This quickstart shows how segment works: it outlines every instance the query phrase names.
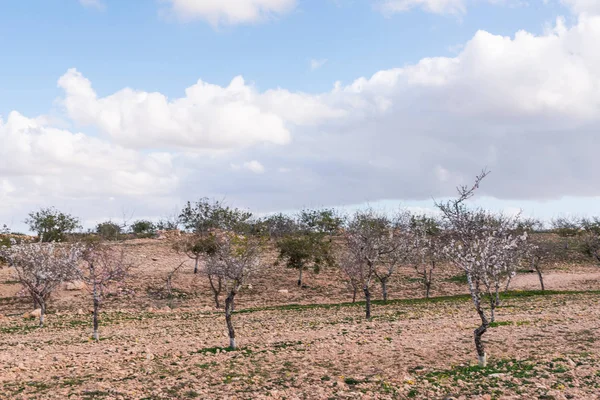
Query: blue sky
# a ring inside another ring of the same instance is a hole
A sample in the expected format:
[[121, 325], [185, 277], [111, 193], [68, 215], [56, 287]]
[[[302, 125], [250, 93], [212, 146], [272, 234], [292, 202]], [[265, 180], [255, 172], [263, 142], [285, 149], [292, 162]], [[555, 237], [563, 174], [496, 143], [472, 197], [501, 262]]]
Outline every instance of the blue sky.
[[227, 4], [214, 0], [149, 0], [130, 2], [110, 0], [32, 0], [25, 2], [7, 2], [0, 7], [0, 43], [4, 62], [0, 63], [0, 137], [0, 220], [20, 228], [27, 211], [51, 204], [82, 216], [88, 225], [107, 218], [118, 218], [127, 207], [139, 217], [159, 218], [187, 200], [203, 196], [226, 197], [236, 205], [264, 212], [295, 209], [305, 206], [351, 206], [363, 203], [431, 208], [431, 199], [452, 195], [455, 185], [467, 182], [485, 165], [493, 170], [479, 204], [503, 211], [522, 207], [529, 214], [545, 218], [556, 214], [598, 214], [594, 147], [598, 145], [600, 64], [595, 47], [600, 25], [600, 7], [587, 0], [539, 1], [483, 0], [233, 0]]
[[[294, 11], [267, 23], [214, 28], [202, 21], [179, 23], [160, 15], [161, 5], [153, 0], [130, 2], [103, 0], [104, 8], [84, 7], [75, 0], [29, 0], [25, 2], [6, 2], [0, 14], [0, 42], [7, 61], [0, 66], [0, 111], [3, 116], [16, 108], [29, 116], [48, 113], [52, 102], [60, 94], [55, 81], [69, 68], [75, 67], [93, 82], [99, 94], [109, 94], [127, 86], [148, 91], [160, 91], [169, 96], [180, 96], [183, 89], [200, 79], [224, 86], [235, 76], [240, 74], [261, 88], [284, 87], [288, 89], [316, 93], [329, 90], [336, 81], [349, 82], [380, 70], [417, 62], [423, 57], [453, 55], [452, 49], [466, 42], [480, 28], [501, 35], [512, 35], [521, 28], [538, 34], [560, 13], [567, 14], [565, 7], [539, 4], [513, 7], [479, 3], [469, 8], [468, 13], [460, 16], [431, 14], [418, 9], [389, 16], [377, 12], [370, 0], [301, 0]], [[317, 72], [309, 70], [311, 59], [327, 59], [326, 65]]]

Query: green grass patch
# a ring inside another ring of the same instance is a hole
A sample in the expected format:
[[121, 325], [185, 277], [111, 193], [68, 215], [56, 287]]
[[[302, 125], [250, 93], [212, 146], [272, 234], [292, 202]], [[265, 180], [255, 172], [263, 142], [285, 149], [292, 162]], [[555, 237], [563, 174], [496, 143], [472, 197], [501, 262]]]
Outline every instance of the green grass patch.
[[250, 349], [244, 348], [231, 349], [230, 347], [221, 347], [215, 346], [217, 347], [212, 347], [200, 349], [196, 351], [191, 352], [188, 354], [213, 354], [238, 351], [245, 354], [251, 354], [252, 352]]
[[429, 380], [430, 382], [440, 380], [451, 380], [456, 381], [461, 380], [466, 382], [477, 381], [483, 378], [487, 378], [495, 374], [509, 374], [516, 378], [531, 378], [535, 377], [536, 373], [534, 369], [535, 364], [530, 361], [524, 361], [508, 359], [502, 359], [500, 360], [493, 360], [489, 362], [488, 366], [482, 367], [476, 365], [458, 366], [448, 370], [438, 371], [431, 372], [425, 375], [425, 379]]
[[38, 323], [34, 325], [17, 325], [2, 327], [0, 329], [0, 333], [9, 334], [26, 334], [30, 332], [39, 328], [39, 327]]
[[301, 342], [303, 341], [293, 341], [289, 342], [281, 342], [273, 343], [272, 346], [273, 348], [278, 349], [284, 349], [289, 347], [293, 347], [304, 344]]
[[202, 369], [208, 369], [217, 365], [217, 363], [215, 362], [211, 362], [209, 363], [195, 364], [196, 367]]
[[[303, 304], [290, 304], [275, 306], [248, 308], [235, 311], [238, 314], [250, 313], [264, 311], [298, 311], [316, 309], [335, 309], [345, 307], [365, 307], [365, 301], [359, 301], [355, 302], [327, 303]], [[412, 305], [433, 303], [454, 302], [463, 302], [472, 300], [469, 294], [454, 295], [425, 298], [403, 299], [392, 299], [385, 302], [382, 300], [372, 300], [370, 304], [379, 306], [392, 305]], [[523, 291], [512, 291], [501, 293], [501, 299], [519, 299], [523, 298], [547, 296], [566, 295], [600, 295], [600, 290], [574, 291], [564, 291], [548, 290], [544, 291], [538, 290], [527, 290]], [[221, 312], [211, 312], [214, 313], [223, 313]]]
[[506, 326], [513, 325], [513, 322], [509, 321], [497, 321], [489, 323], [489, 327], [492, 328], [502, 326]]
[[458, 274], [460, 275], [453, 276], [449, 278], [446, 279], [447, 282], [450, 282], [462, 284], [467, 284], [468, 282], [466, 274]]

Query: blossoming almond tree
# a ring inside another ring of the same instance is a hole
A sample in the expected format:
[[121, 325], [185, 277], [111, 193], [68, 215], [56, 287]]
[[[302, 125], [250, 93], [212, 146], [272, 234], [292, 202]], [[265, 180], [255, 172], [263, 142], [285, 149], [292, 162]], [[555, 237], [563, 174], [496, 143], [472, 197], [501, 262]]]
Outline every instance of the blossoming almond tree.
[[99, 309], [104, 296], [109, 287], [123, 282], [131, 268], [131, 264], [126, 261], [126, 256], [123, 248], [119, 249], [113, 248], [101, 243], [89, 243], [83, 251], [83, 257], [84, 262], [78, 271], [78, 278], [85, 282], [91, 292], [93, 301], [93, 339], [99, 341], [98, 324], [99, 326]]
[[227, 294], [225, 302], [225, 316], [230, 342], [230, 349], [237, 349], [235, 329], [233, 325], [232, 318], [235, 297], [239, 292], [242, 287], [253, 274], [260, 270], [262, 266], [260, 258], [261, 250], [263, 246], [263, 242], [262, 238], [250, 236], [246, 237], [230, 232], [215, 237], [216, 249], [208, 255], [210, 259], [206, 264], [210, 266], [212, 275], [217, 276], [222, 282]]
[[82, 247], [78, 244], [59, 244], [54, 242], [48, 243], [29, 243], [17, 244], [13, 242], [11, 247], [1, 247], [0, 252], [1, 256], [6, 260], [9, 266], [13, 267], [18, 280], [29, 293], [40, 308], [39, 326], [43, 327], [49, 297], [62, 283], [72, 280], [77, 277], [78, 263], [82, 254]]
[[382, 232], [385, 236], [382, 241], [383, 245], [380, 248], [380, 255], [379, 262], [375, 263], [374, 273], [381, 286], [383, 302], [387, 302], [388, 298], [388, 284], [389, 280], [401, 264], [410, 260], [414, 251], [412, 244], [413, 240], [410, 228], [411, 214], [406, 211], [400, 211], [391, 218], [385, 217], [386, 221], [387, 229]]
[[530, 269], [536, 272], [540, 283], [541, 292], [545, 290], [543, 275], [544, 266], [549, 264], [553, 260], [553, 256], [555, 253], [555, 243], [545, 240], [541, 240], [534, 235], [532, 235], [532, 239], [529, 245], [527, 256], [528, 254], [530, 261]]
[[480, 366], [486, 366], [487, 358], [482, 337], [495, 317], [495, 311], [500, 299], [500, 289], [507, 286], [516, 269], [527, 240], [527, 232], [518, 233], [519, 215], [511, 217], [493, 215], [483, 210], [468, 209], [464, 202], [473, 196], [481, 181], [488, 173], [484, 170], [476, 179], [474, 186], [470, 188], [463, 186], [458, 188], [459, 198], [443, 203], [437, 203], [449, 231], [450, 239], [443, 252], [455, 265], [466, 273], [470, 293], [476, 310], [482, 322], [474, 331], [475, 344]]
[[413, 261], [414, 267], [417, 273], [422, 279], [425, 289], [426, 298], [429, 298], [433, 281], [433, 274], [437, 266], [443, 259], [443, 235], [438, 222], [433, 218], [425, 216], [416, 216], [412, 218], [411, 225], [413, 244]]
[[367, 319], [371, 319], [371, 285], [374, 278], [379, 279], [384, 293], [384, 299], [387, 299], [387, 281], [401, 261], [405, 258], [409, 240], [404, 236], [405, 232], [397, 222], [402, 218], [392, 220], [385, 215], [377, 213], [372, 210], [356, 212], [348, 223], [344, 236], [346, 240], [345, 247], [340, 254], [340, 267], [343, 272], [353, 284], [360, 283], [365, 296], [366, 304], [365, 310]]

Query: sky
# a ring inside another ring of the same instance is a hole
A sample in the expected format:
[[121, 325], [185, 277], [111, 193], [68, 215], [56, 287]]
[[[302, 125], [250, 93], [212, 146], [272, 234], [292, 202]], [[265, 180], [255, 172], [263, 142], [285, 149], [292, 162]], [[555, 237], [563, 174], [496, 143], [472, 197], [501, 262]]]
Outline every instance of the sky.
[[560, 215], [600, 215], [600, 192], [597, 151], [600, 147], [600, 2], [593, 0], [219, 0], [30, 0], [0, 4], [0, 223], [23, 232], [27, 213], [49, 205], [80, 217], [87, 229], [106, 219], [119, 220], [125, 215], [155, 220], [175, 214], [186, 202], [209, 196], [260, 214], [312, 207], [339, 207], [348, 211], [368, 205], [386, 209], [401, 207], [430, 213], [436, 200], [454, 195], [456, 186], [470, 183], [483, 167], [491, 171], [473, 203], [486, 208], [548, 219]]

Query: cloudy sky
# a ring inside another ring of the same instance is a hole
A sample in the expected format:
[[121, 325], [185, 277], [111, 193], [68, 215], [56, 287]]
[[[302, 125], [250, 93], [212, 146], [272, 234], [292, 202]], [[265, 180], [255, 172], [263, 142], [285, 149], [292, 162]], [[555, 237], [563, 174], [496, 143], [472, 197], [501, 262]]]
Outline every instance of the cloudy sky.
[[133, 213], [136, 218], [159, 218], [173, 213], [187, 201], [207, 196], [262, 213], [320, 206], [359, 206], [432, 208], [432, 199], [452, 195], [456, 185], [470, 182], [483, 166], [491, 170], [477, 201], [485, 207], [501, 210], [523, 209], [526, 214], [544, 218], [562, 214], [600, 214], [600, 188], [597, 152], [600, 148], [600, 1], [592, 0], [148, 0], [132, 2], [117, 0], [31, 0], [4, 2], [0, 7], [0, 222], [21, 230], [28, 211], [51, 205], [81, 217], [88, 227], [98, 221]]

